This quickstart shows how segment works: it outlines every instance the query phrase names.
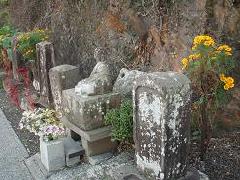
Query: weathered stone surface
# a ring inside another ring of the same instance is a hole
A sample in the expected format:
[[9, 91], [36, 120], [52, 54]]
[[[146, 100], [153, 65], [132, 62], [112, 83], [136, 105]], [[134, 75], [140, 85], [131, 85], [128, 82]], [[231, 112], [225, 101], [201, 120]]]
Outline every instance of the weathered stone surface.
[[112, 90], [113, 85], [111, 79], [111, 75], [110, 70], [106, 64], [102, 62], [99, 62], [94, 68], [89, 78], [87, 78], [79, 82], [75, 88], [75, 93], [79, 95], [86, 95], [90, 96], [95, 95], [100, 95], [102, 94], [111, 92]]
[[41, 137], [40, 140], [40, 149], [41, 161], [45, 167], [49, 172], [51, 171], [60, 170], [58, 169], [64, 168], [65, 164], [64, 144], [62, 140], [58, 140], [47, 142], [43, 141]]
[[40, 98], [39, 103], [47, 107], [52, 105], [53, 101], [52, 95], [51, 93], [51, 89], [49, 77], [49, 69], [55, 66], [55, 62], [54, 51], [52, 43], [48, 42], [41, 42], [36, 45], [37, 56], [37, 60], [35, 62], [36, 72], [36, 76], [39, 77], [39, 80], [35, 80], [36, 82], [38, 81], [40, 89]]
[[49, 77], [51, 86], [51, 90], [53, 98], [55, 108], [58, 112], [62, 112], [62, 108], [61, 110], [62, 104], [62, 91], [68, 89], [74, 88], [77, 83], [80, 79], [81, 81], [81, 77], [79, 73], [79, 68], [75, 66], [65, 64], [65, 65], [56, 66], [56, 67], [50, 69], [49, 73]]
[[114, 151], [116, 149], [117, 143], [112, 141], [111, 142], [111, 137], [107, 137], [107, 138], [102, 139], [92, 142], [90, 142], [86, 140], [83, 137], [82, 140], [82, 145], [85, 150], [86, 154], [88, 157], [91, 156], [97, 155], [105, 153]]
[[95, 96], [84, 96], [76, 95], [74, 89], [63, 90], [63, 104], [64, 114], [70, 122], [71, 122], [83, 130], [90, 130], [98, 128], [104, 126], [104, 124], [103, 119], [104, 115], [108, 109], [115, 108], [119, 106], [121, 102], [121, 98], [119, 94], [115, 93], [111, 93]]
[[190, 128], [190, 97], [191, 95], [190, 82], [186, 76], [179, 73], [169, 72], [161, 73], [143, 74], [137, 77], [133, 90], [134, 114], [134, 138], [136, 146], [136, 159], [138, 167], [152, 175], [153, 177], [161, 180], [166, 179], [176, 179], [184, 175], [187, 167], [187, 162]]
[[113, 88], [113, 92], [115, 92], [119, 93], [124, 96], [131, 97], [132, 95], [133, 83], [135, 79], [136, 76], [142, 74], [142, 72], [141, 71], [133, 70], [131, 71], [124, 68], [120, 70], [120, 72], [118, 77], [115, 83]]

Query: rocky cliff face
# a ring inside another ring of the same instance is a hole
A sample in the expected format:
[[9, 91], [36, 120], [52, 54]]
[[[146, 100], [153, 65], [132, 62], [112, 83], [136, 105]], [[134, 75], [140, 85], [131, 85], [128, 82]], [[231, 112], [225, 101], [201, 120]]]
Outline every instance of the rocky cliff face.
[[[229, 44], [234, 47], [234, 55], [236, 60], [239, 59], [240, 41], [240, 0], [132, 0], [103, 0], [99, 1], [95, 0], [54, 0], [50, 1], [46, 0], [11, 0], [11, 11], [13, 22], [23, 29], [28, 29], [36, 26], [49, 27], [53, 33], [52, 38], [55, 48], [57, 64], [66, 64], [79, 65], [82, 69], [82, 74], [87, 77], [97, 61], [105, 60], [114, 65], [116, 75], [121, 67], [133, 68], [145, 71], [166, 71], [168, 70], [181, 71], [180, 60], [187, 54], [190, 49], [192, 40], [194, 36], [205, 33], [213, 36], [217, 40]], [[235, 72], [239, 72], [239, 61], [237, 67]], [[239, 73], [234, 75], [240, 79]]]
[[105, 60], [116, 63], [120, 66], [135, 67], [150, 70], [180, 70], [179, 61], [189, 51], [193, 37], [199, 34], [206, 33], [213, 35], [218, 40], [229, 43], [235, 47], [236, 55], [239, 48], [240, 22], [240, 0], [155, 0], [147, 1], [131, 0], [127, 1], [121, 0], [103, 0], [99, 1], [93, 0], [67, 0], [63, 1], [57, 0], [50, 1], [26, 0], [12, 0], [12, 15], [14, 23], [25, 29], [32, 28], [35, 26], [47, 26], [53, 31], [53, 35], [52, 39], [55, 46], [57, 59], [59, 63], [80, 64], [91, 70], [96, 60]]

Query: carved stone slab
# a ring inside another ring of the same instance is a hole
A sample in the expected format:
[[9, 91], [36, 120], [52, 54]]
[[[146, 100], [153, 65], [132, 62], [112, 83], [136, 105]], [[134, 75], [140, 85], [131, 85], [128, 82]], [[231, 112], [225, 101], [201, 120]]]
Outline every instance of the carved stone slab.
[[52, 43], [48, 42], [41, 42], [36, 45], [37, 54], [37, 58], [36, 63], [35, 65], [38, 72], [39, 79], [40, 93], [40, 98], [39, 103], [47, 107], [52, 105], [53, 100], [51, 92], [51, 89], [49, 77], [49, 69], [55, 66], [54, 51]]
[[190, 122], [190, 97], [191, 95], [190, 82], [185, 75], [171, 72], [146, 74], [146, 73], [138, 76], [134, 84], [133, 91], [134, 113], [134, 139], [136, 147], [136, 159], [138, 167], [151, 176], [152, 179], [158, 179], [162, 180], [167, 179], [176, 179], [184, 175], [187, 167], [187, 158], [189, 146]]

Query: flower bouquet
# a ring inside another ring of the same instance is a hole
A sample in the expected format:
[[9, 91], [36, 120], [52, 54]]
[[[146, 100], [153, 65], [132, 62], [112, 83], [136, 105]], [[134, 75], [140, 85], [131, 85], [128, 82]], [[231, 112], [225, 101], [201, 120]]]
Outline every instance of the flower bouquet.
[[33, 111], [25, 111], [23, 112], [23, 116], [19, 124], [20, 129], [26, 129], [31, 132], [43, 138], [44, 141], [49, 141], [59, 139], [57, 138], [65, 135], [65, 130], [63, 125], [59, 120], [56, 115], [56, 113], [54, 110], [38, 108]]

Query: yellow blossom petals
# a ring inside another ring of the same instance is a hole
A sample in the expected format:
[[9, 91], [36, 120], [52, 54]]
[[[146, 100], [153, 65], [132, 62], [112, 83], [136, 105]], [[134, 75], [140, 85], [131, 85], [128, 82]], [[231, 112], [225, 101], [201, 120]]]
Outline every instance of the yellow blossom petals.
[[224, 81], [224, 89], [227, 90], [228, 90], [234, 87], [234, 79], [231, 77], [227, 77], [223, 74], [220, 74], [220, 79], [223, 83]]
[[186, 69], [189, 63], [189, 60], [187, 58], [183, 58], [181, 62], [182, 62], [183, 69]]
[[188, 57], [190, 61], [191, 60], [195, 60], [200, 58], [201, 56], [201, 54], [197, 53], [199, 54], [192, 54]]
[[214, 46], [215, 44], [215, 42], [213, 38], [207, 35], [198, 35], [200, 36], [196, 36], [193, 41], [193, 45], [192, 50], [194, 50], [200, 45], [204, 45], [209, 47], [210, 46]]
[[222, 45], [218, 47], [216, 51], [219, 52], [223, 52], [227, 55], [231, 56], [232, 54], [232, 48], [230, 46], [226, 45]]

